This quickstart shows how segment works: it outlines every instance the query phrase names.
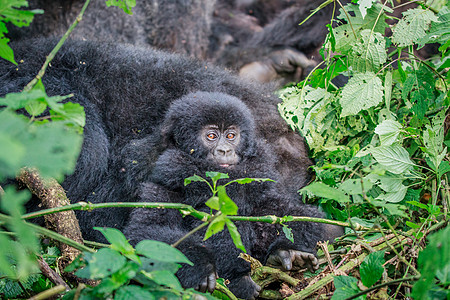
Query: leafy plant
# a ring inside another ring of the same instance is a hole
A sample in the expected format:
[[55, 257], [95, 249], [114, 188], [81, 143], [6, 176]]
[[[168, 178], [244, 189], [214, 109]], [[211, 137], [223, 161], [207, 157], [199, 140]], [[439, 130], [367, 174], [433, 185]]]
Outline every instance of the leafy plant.
[[[396, 232], [413, 228], [417, 247], [425, 235], [424, 231], [432, 225], [447, 218], [450, 201], [448, 190], [449, 159], [448, 150], [450, 139], [447, 129], [450, 99], [448, 89], [450, 78], [448, 71], [450, 55], [448, 38], [450, 34], [449, 20], [450, 12], [448, 4], [441, 6], [439, 12], [423, 3], [402, 13], [402, 18], [393, 25], [389, 23], [397, 9], [376, 1], [358, 1], [341, 7], [334, 28], [329, 26], [329, 33], [321, 52], [324, 62], [324, 68], [316, 68], [303, 82], [279, 91], [283, 101], [279, 106], [279, 111], [292, 128], [300, 131], [305, 138], [316, 161], [314, 168], [316, 177], [314, 182], [301, 190], [304, 195], [315, 198], [328, 213], [339, 220], [365, 220], [371, 224]], [[337, 277], [335, 298], [359, 292], [356, 279]], [[421, 58], [416, 50], [429, 43], [440, 43], [440, 55], [427, 60]], [[364, 279], [365, 267], [360, 267], [361, 282], [368, 287], [373, 283]], [[448, 282], [440, 281], [443, 286], [448, 286]], [[344, 77], [346, 83], [338, 86]]]
[[[84, 253], [83, 257], [73, 262], [65, 271], [72, 272], [76, 270], [75, 274], [79, 277], [94, 280], [102, 280], [96, 287], [85, 287], [78, 296], [93, 298], [102, 298], [127, 299], [131, 297], [139, 299], [180, 298], [186, 299], [198, 295], [211, 299], [216, 299], [210, 295], [197, 292], [193, 290], [184, 290], [175, 275], [176, 271], [184, 264], [193, 265], [180, 251], [173, 247], [161, 242], [148, 240], [144, 240], [138, 243], [135, 248], [130, 245], [125, 237], [119, 230], [112, 228], [93, 228], [100, 231], [110, 243], [109, 247], [100, 249], [95, 253]], [[77, 291], [73, 290], [65, 295], [63, 299], [73, 299]]]

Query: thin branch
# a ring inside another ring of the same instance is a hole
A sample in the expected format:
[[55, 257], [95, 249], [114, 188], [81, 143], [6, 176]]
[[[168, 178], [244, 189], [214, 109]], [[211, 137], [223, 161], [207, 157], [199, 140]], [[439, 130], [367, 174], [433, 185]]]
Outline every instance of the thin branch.
[[31, 300], [42, 300], [47, 299], [62, 293], [65, 292], [66, 288], [62, 285], [59, 285], [44, 291], [28, 299]]
[[[122, 207], [141, 208], [178, 209], [182, 215], [190, 215], [205, 222], [209, 220], [212, 216], [209, 214], [196, 210], [192, 206], [180, 203], [145, 202], [117, 202], [95, 203], [78, 202], [78, 203], [50, 209], [46, 209], [22, 215], [22, 219], [29, 219], [68, 210], [78, 210], [87, 211], [101, 208]], [[278, 217], [274, 215], [268, 215], [266, 216], [228, 216], [229, 219], [233, 221], [244, 221], [259, 222], [275, 224], [280, 224], [290, 222], [311, 222], [322, 223], [346, 227], [350, 227], [349, 223], [338, 221], [319, 218], [299, 216], [292, 216], [291, 220], [286, 220], [282, 217]], [[355, 230], [369, 230], [371, 229], [356, 223]]]
[[412, 276], [398, 279], [382, 283], [378, 285], [373, 286], [365, 290], [351, 296], [345, 299], [348, 300], [355, 299], [363, 295], [367, 294], [372, 291], [380, 288], [386, 286], [393, 284], [400, 283], [407, 281], [416, 281], [420, 278], [420, 274], [419, 276]]
[[53, 269], [51, 269], [47, 262], [41, 257], [38, 260], [39, 268], [44, 276], [51, 280], [54, 284], [64, 286], [66, 291], [70, 291], [70, 288], [60, 275], [56, 273]]
[[75, 20], [51, 52], [46, 58], [46, 60], [43, 65], [42, 67], [36, 76], [32, 81], [28, 83], [24, 90], [26, 92], [30, 91], [35, 85], [44, 75], [47, 68], [50, 62], [52, 61], [56, 54], [60, 49], [68, 37], [73, 30], [82, 19], [82, 17], [90, 1], [91, 0], [86, 0], [80, 12]]
[[[31, 223], [25, 222], [26, 225], [37, 233], [41, 235], [46, 236], [50, 238], [66, 244], [72, 247], [81, 251], [86, 251], [91, 253], [95, 253], [96, 251], [94, 249], [87, 247], [68, 238], [62, 235], [42, 227]], [[12, 218], [12, 217], [0, 213], [0, 222], [4, 222], [7, 223], [11, 222]]]

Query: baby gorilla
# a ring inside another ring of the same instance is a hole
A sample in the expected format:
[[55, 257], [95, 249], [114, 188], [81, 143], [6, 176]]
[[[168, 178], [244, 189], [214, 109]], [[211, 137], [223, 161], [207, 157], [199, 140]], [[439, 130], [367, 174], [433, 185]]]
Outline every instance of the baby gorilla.
[[[134, 140], [123, 149], [124, 168], [126, 175], [125, 185], [132, 187], [137, 182], [145, 182], [140, 189], [140, 201], [183, 203], [205, 212], [211, 212], [205, 204], [212, 194], [205, 183], [196, 181], [184, 187], [184, 179], [195, 174], [202, 176], [208, 171], [217, 171], [228, 174], [231, 180], [245, 177], [278, 179], [279, 175], [275, 167], [276, 161], [274, 152], [270, 145], [256, 135], [254, 120], [250, 111], [243, 102], [232, 96], [220, 93], [198, 92], [186, 95], [171, 105], [159, 130], [144, 139]], [[240, 252], [234, 245], [229, 233], [225, 229], [203, 242], [204, 230], [191, 236], [179, 244], [178, 248], [193, 262], [194, 266], [184, 266], [176, 273], [184, 287], [193, 287], [201, 291], [210, 291], [214, 290], [216, 275], [230, 280], [229, 288], [240, 298], [252, 299], [258, 296], [260, 288], [250, 277], [250, 264], [238, 257]], [[332, 233], [334, 229], [318, 223], [294, 222], [288, 224], [293, 229], [294, 244], [282, 234], [281, 225], [252, 222], [236, 222], [242, 241], [249, 254], [265, 263], [287, 270], [304, 268], [317, 269], [318, 262], [313, 253], [317, 241], [335, 238]], [[227, 194], [239, 206], [239, 215], [248, 216], [281, 215], [324, 217], [315, 207], [303, 205], [296, 194], [289, 194], [275, 182], [256, 182], [244, 185], [232, 184], [227, 186]], [[174, 243], [203, 222], [191, 217], [184, 217], [175, 210], [135, 208], [124, 231], [133, 244], [145, 239], [159, 240], [168, 243]], [[225, 184], [227, 179], [218, 183]]]

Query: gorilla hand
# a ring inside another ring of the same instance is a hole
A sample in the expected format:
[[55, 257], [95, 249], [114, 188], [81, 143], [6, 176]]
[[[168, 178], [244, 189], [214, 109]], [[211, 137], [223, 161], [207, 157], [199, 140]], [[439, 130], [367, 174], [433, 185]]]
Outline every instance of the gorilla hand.
[[216, 278], [218, 278], [212, 253], [202, 246], [195, 245], [183, 250], [184, 253], [194, 265], [192, 266], [184, 265], [176, 274], [184, 288], [193, 288], [201, 292], [213, 292], [216, 286]]
[[231, 282], [228, 286], [228, 287], [233, 293], [236, 297], [243, 299], [256, 299], [256, 297], [258, 297], [261, 290], [261, 287], [254, 282], [251, 278], [250, 275], [246, 275], [241, 277], [231, 281]]
[[287, 250], [279, 249], [270, 254], [267, 260], [267, 265], [272, 267], [282, 269], [287, 271], [292, 270], [298, 270], [306, 267], [312, 272], [316, 271], [319, 267], [319, 263], [317, 259], [314, 254], [291, 249]]

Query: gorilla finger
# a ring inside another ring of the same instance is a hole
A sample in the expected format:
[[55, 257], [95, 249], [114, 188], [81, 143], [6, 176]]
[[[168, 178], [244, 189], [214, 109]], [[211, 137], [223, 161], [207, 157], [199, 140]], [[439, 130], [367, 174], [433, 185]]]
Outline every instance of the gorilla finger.
[[270, 255], [267, 261], [267, 264], [272, 266], [275, 267], [280, 267], [280, 265], [283, 269], [288, 270], [292, 269], [292, 258], [290, 252], [286, 250], [277, 250], [276, 252]]
[[196, 289], [197, 291], [198, 289], [198, 291], [203, 293], [207, 291], [208, 283], [208, 278], [204, 278], [201, 283], [200, 283]]
[[208, 292], [212, 293], [215, 289], [216, 285], [216, 277], [217, 273], [210, 273], [212, 274], [208, 275], [207, 282], [208, 280], [207, 288]]

